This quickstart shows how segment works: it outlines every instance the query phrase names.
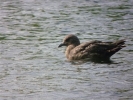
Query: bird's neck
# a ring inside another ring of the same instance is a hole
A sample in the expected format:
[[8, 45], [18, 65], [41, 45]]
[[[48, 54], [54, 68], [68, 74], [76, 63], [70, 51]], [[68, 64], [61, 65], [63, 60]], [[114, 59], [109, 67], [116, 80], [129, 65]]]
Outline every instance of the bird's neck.
[[69, 45], [69, 47], [68, 45], [65, 51], [65, 54], [68, 59], [69, 59], [69, 56], [71, 52], [71, 50], [75, 48], [77, 46], [73, 45]]

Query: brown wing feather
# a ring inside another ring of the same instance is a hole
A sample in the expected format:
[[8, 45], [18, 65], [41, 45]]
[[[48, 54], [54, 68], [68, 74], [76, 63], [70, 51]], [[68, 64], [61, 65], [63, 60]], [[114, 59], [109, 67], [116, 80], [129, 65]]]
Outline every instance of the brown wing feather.
[[71, 57], [74, 57], [72, 59], [84, 58], [88, 56], [91, 51], [93, 45], [97, 43], [101, 43], [101, 41], [93, 40], [95, 41], [91, 41], [89, 42], [83, 43], [76, 47], [71, 51]]
[[108, 42], [94, 41], [84, 43], [74, 48], [74, 51], [73, 49], [71, 54], [75, 55], [74, 56], [74, 58], [72, 59], [85, 58], [91, 56], [99, 56], [105, 58], [110, 58], [113, 54], [117, 52], [124, 47], [124, 42], [126, 41], [122, 40], [119, 40], [115, 42]]

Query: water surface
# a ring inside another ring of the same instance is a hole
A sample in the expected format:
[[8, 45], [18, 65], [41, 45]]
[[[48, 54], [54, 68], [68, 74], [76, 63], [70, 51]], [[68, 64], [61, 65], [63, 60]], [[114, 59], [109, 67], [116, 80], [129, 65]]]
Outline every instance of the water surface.
[[[0, 70], [0, 100], [132, 100], [133, 98], [133, 61], [133, 20], [133, 1], [131, 0], [90, 0], [23, 0], [1, 0], [0, 3]], [[110, 64], [106, 63], [95, 63], [90, 61], [86, 62], [70, 62], [65, 58], [64, 51], [65, 48], [58, 48], [58, 46], [62, 41], [62, 39], [68, 34], [73, 34], [77, 35], [82, 42], [88, 41], [92, 40], [113, 41], [120, 39], [127, 39], [126, 45], [127, 47], [123, 49], [114, 55], [111, 59], [113, 63]]]

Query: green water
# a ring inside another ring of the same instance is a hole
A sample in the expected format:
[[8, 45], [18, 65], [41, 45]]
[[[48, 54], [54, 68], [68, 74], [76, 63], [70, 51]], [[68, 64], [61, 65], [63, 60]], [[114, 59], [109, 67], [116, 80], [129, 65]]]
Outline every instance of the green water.
[[[133, 98], [133, 40], [133, 0], [66, 0], [68, 1], [62, 0], [1, 0], [0, 3], [0, 70], [0, 100], [132, 100]], [[126, 47], [114, 55], [111, 59], [114, 62], [110, 64], [102, 63], [95, 63], [90, 61], [86, 62], [78, 63], [73, 63], [66, 60], [64, 53], [64, 48], [58, 48], [58, 46], [62, 41], [62, 39], [68, 34], [73, 34], [77, 35], [82, 42], [88, 41], [92, 40], [113, 41], [120, 39], [126, 39]]]

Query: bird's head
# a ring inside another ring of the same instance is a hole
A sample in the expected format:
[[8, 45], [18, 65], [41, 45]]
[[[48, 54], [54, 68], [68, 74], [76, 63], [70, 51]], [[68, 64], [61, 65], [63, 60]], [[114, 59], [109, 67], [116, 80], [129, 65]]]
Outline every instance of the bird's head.
[[73, 35], [74, 34], [70, 34], [68, 35], [63, 39], [63, 43], [62, 43], [57, 47], [67, 46], [72, 45], [76, 46], [80, 44], [80, 42], [77, 36]]

